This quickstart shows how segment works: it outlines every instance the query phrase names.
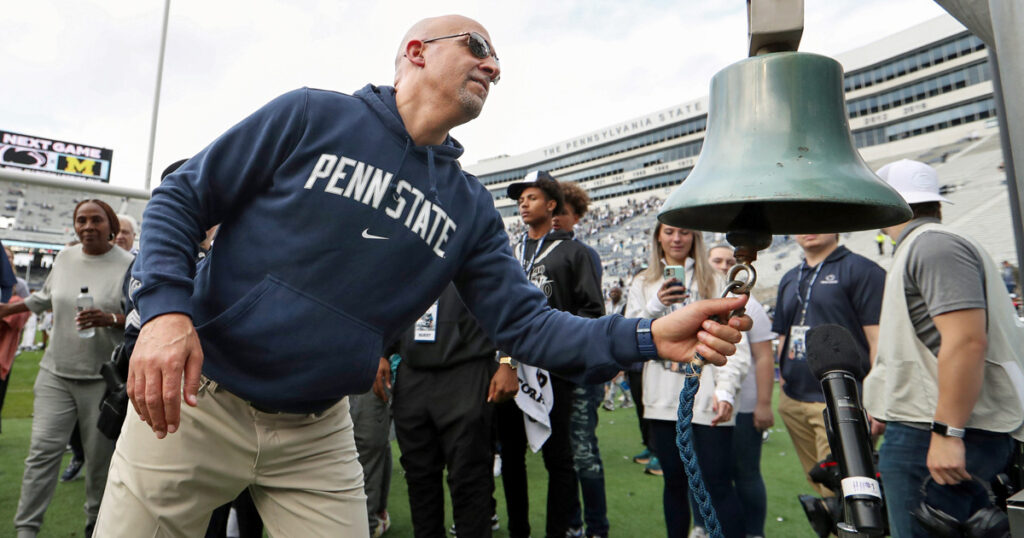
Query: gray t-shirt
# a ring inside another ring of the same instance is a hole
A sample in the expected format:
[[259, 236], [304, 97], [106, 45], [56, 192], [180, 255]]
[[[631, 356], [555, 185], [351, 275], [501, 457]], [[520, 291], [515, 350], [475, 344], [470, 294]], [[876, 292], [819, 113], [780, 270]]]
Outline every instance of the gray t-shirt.
[[123, 313], [122, 282], [126, 271], [133, 258], [129, 253], [119, 248], [112, 248], [105, 254], [96, 256], [84, 254], [80, 244], [63, 249], [56, 257], [51, 270], [42, 288], [24, 301], [31, 311], [37, 314], [53, 309], [53, 326], [46, 351], [39, 366], [61, 377], [76, 379], [101, 379], [99, 371], [101, 364], [108, 360], [114, 347], [123, 340], [123, 331], [119, 328], [96, 328], [93, 338], [79, 338], [75, 322], [77, 297], [81, 287], [87, 286], [96, 308], [109, 313]]
[[[911, 246], [904, 277], [904, 287], [910, 318], [918, 338], [937, 356], [941, 343], [941, 337], [932, 320], [934, 316], [954, 311], [977, 308], [986, 309], [984, 268], [979, 254], [968, 241], [956, 235], [940, 231], [930, 231], [922, 233]], [[905, 228], [899, 239], [897, 249], [912, 230], [923, 224], [940, 222], [933, 218], [921, 218], [913, 221]]]

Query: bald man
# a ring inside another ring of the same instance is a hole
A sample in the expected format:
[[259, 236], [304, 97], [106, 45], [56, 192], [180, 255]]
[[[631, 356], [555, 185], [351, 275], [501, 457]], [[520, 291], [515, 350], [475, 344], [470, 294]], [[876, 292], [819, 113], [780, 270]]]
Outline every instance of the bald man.
[[[741, 306], [743, 299], [702, 302], [655, 321], [610, 317], [587, 320], [548, 308], [544, 294], [528, 281], [513, 255], [490, 193], [456, 162], [463, 149], [447, 132], [477, 117], [501, 70], [490, 36], [480, 23], [458, 15], [418, 22], [403, 38], [396, 60], [394, 87], [368, 85], [353, 95], [304, 88], [280, 96], [226, 132], [161, 182], [145, 211], [141, 251], [133, 270], [132, 294], [143, 325], [131, 359], [126, 389], [141, 420], [126, 420], [112, 464], [95, 536], [200, 535], [212, 510], [248, 488], [271, 536], [367, 536], [368, 527], [361, 473], [355, 449], [347, 395], [365, 392], [388, 367], [381, 351], [430, 307], [450, 281], [495, 344], [517, 356], [578, 382], [599, 382], [633, 363], [658, 356], [684, 362], [698, 352], [721, 365], [750, 318], [720, 325], [706, 318]], [[220, 222], [216, 245], [197, 268], [193, 259], [204, 230]]]

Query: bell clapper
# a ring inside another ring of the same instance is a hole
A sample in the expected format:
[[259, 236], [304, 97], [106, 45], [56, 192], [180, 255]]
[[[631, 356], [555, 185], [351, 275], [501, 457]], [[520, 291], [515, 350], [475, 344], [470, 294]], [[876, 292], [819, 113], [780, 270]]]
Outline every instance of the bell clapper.
[[[727, 233], [727, 240], [734, 245], [734, 256], [738, 263], [727, 272], [727, 283], [720, 296], [724, 298], [731, 294], [744, 294], [749, 295], [757, 280], [757, 274], [752, 264], [757, 259], [757, 251], [766, 248], [771, 244], [771, 234], [764, 232], [737, 231]], [[687, 376], [698, 376], [706, 360], [699, 353], [695, 353], [687, 372]], [[745, 308], [742, 307], [730, 313], [729, 318], [745, 315]], [[723, 322], [718, 316], [710, 318], [717, 322]], [[745, 273], [744, 278], [739, 279], [740, 273]]]

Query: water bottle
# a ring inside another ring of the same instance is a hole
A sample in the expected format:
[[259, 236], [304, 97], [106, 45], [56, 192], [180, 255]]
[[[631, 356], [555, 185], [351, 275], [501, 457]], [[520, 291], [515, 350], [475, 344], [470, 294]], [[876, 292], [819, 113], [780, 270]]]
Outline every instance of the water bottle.
[[[77, 296], [76, 303], [77, 312], [93, 308], [93, 300], [89, 293], [87, 285], [86, 286], [81, 287], [81, 293]], [[90, 328], [78, 329], [78, 335], [82, 338], [92, 338], [95, 334], [95, 328], [89, 327]]]

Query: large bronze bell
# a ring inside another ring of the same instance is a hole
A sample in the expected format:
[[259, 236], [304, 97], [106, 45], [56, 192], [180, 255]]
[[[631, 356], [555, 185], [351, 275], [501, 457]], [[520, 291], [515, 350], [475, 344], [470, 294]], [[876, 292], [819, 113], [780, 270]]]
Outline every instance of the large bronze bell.
[[729, 239], [735, 246], [743, 243], [756, 249], [765, 248], [772, 234], [825, 233], [879, 228], [904, 222], [911, 218], [911, 211], [900, 195], [869, 170], [854, 146], [847, 122], [841, 65], [831, 58], [802, 52], [775, 52], [744, 59], [718, 72], [711, 81], [708, 127], [700, 158], [686, 180], [669, 195], [657, 218], [668, 225], [698, 230], [731, 233]]

